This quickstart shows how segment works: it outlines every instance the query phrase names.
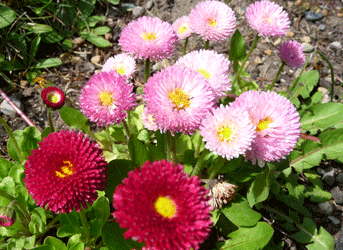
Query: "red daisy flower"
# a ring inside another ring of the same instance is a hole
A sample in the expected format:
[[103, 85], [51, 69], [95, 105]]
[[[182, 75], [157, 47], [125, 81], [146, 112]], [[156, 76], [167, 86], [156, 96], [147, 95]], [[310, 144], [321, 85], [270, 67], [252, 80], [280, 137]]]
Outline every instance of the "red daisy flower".
[[103, 152], [96, 144], [92, 142], [81, 133], [66, 131], [62, 131], [49, 134], [49, 136], [44, 138], [42, 142], [39, 142], [40, 147], [31, 151], [32, 155], [28, 156], [28, 159], [25, 164], [25, 175], [24, 182], [29, 193], [40, 207], [44, 207], [46, 204], [48, 209], [56, 213], [70, 213], [74, 208], [79, 212], [82, 206], [87, 208], [87, 203], [91, 204], [98, 197], [96, 190], [104, 190], [106, 182], [106, 175], [107, 163], [102, 156]]
[[50, 108], [55, 109], [60, 109], [64, 104], [65, 100], [65, 96], [64, 92], [60, 89], [54, 86], [50, 86], [46, 88], [41, 92], [41, 96], [45, 105], [46, 105]]
[[148, 249], [161, 250], [166, 249], [170, 250], [177, 249], [199, 249], [199, 245], [208, 237], [210, 229], [209, 227], [212, 223], [209, 211], [212, 209], [208, 202], [207, 190], [201, 185], [201, 182], [197, 176], [189, 177], [182, 171], [184, 166], [163, 160], [150, 163], [149, 161], [142, 165], [141, 169], [137, 169], [129, 173], [128, 177], [123, 180], [123, 184], [119, 185], [116, 189], [113, 196], [114, 202], [113, 206], [116, 210], [113, 214], [120, 226], [128, 229], [124, 234], [125, 238], [132, 238], [140, 242], [144, 241]]

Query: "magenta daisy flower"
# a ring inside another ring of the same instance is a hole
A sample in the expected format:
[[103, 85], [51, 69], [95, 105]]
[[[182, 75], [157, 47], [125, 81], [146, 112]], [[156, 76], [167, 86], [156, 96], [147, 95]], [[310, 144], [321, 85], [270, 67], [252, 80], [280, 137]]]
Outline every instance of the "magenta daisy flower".
[[163, 21], [156, 17], [144, 16], [136, 20], [131, 21], [122, 31], [119, 40], [119, 44], [122, 48], [122, 50], [135, 54], [137, 58], [147, 59], [147, 58], [160, 60], [166, 57], [170, 57], [174, 52], [175, 45], [174, 43], [178, 41], [178, 38], [172, 27], [169, 23]]
[[233, 10], [229, 6], [222, 2], [216, 1], [205, 1], [197, 4], [191, 11], [189, 15], [191, 27], [193, 28], [194, 32], [200, 35], [204, 40], [217, 41], [221, 41], [225, 39], [229, 36], [235, 31], [236, 27], [236, 18]]
[[212, 50], [202, 50], [198, 51], [193, 51], [180, 58], [176, 63], [176, 66], [180, 64], [190, 68], [199, 72], [207, 79], [214, 93], [217, 101], [218, 100], [227, 94], [224, 92], [231, 90], [231, 86], [229, 76], [229, 69], [230, 61], [223, 55], [216, 52]]
[[141, 115], [142, 122], [145, 128], [149, 130], [155, 131], [158, 130], [158, 127], [154, 120], [153, 116], [147, 112], [149, 111], [148, 110], [145, 106]]
[[147, 249], [162, 250], [166, 249], [170, 250], [179, 249], [199, 249], [199, 245], [208, 237], [212, 223], [210, 213], [211, 208], [208, 202], [210, 197], [209, 197], [198, 176], [190, 177], [183, 172], [183, 166], [162, 160], [151, 163], [148, 161], [139, 169], [129, 172], [128, 177], [123, 180], [123, 184], [119, 185], [116, 189], [113, 196], [113, 205], [116, 211], [112, 214], [121, 227], [128, 229], [124, 234], [124, 238], [132, 238], [140, 242], [145, 242]]
[[258, 2], [254, 2], [247, 8], [246, 13], [246, 19], [250, 26], [258, 32], [259, 36], [265, 37], [274, 36], [284, 36], [288, 31], [290, 27], [290, 21], [287, 13], [283, 9], [282, 7], [277, 4], [273, 2], [267, 1], [262, 1]]
[[15, 221], [16, 218], [15, 211], [11, 206], [11, 204], [7, 207], [1, 206], [0, 209], [0, 226], [7, 227], [9, 227], [13, 225]]
[[173, 134], [179, 132], [192, 134], [197, 129], [198, 129], [202, 120], [206, 115], [208, 111], [212, 109], [215, 104], [214, 94], [206, 80], [201, 74], [191, 69], [180, 66], [170, 66], [160, 72], [158, 72], [148, 79], [144, 89], [144, 100], [149, 113], [153, 116], [155, 122], [160, 130], [164, 131], [169, 130]]
[[188, 37], [192, 34], [193, 30], [190, 25], [190, 21], [189, 16], [184, 16], [175, 20], [172, 26], [177, 35], [179, 39], [184, 39]]
[[248, 113], [243, 109], [220, 105], [220, 107], [213, 109], [211, 113], [209, 113], [203, 121], [199, 129], [200, 135], [204, 136], [202, 140], [206, 142], [205, 147], [214, 153], [226, 158], [229, 160], [233, 158], [238, 158], [240, 154], [244, 154], [250, 147], [255, 137], [254, 126], [250, 121]]
[[102, 71], [107, 71], [105, 72], [112, 71], [112, 70], [117, 71], [120, 75], [124, 75], [128, 77], [128, 78], [132, 76], [132, 75], [135, 71], [136, 63], [133, 57], [125, 53], [122, 53], [108, 59], [103, 66]]
[[295, 67], [300, 68], [304, 65], [305, 61], [305, 58], [302, 45], [299, 42], [295, 41], [287, 41], [283, 43], [278, 47], [279, 55], [282, 61], [283, 61], [290, 67]]
[[64, 92], [60, 89], [54, 86], [50, 86], [42, 90], [41, 95], [43, 102], [48, 107], [54, 109], [60, 109], [64, 104], [65, 100], [65, 96]]
[[274, 92], [261, 92], [251, 90], [240, 95], [232, 104], [231, 106], [247, 110], [250, 116], [250, 120], [256, 127], [255, 131], [256, 137], [251, 146], [251, 150], [247, 151], [246, 155], [246, 159], [250, 159], [255, 164], [257, 159], [259, 166], [264, 166], [265, 161], [278, 161], [283, 158], [291, 152], [296, 144], [300, 135], [300, 117], [293, 104], [286, 98]]
[[101, 72], [94, 75], [92, 77], [83, 88], [80, 97], [79, 102], [82, 113], [91, 121], [97, 123], [98, 126], [109, 125], [122, 122], [126, 118], [127, 114], [125, 111], [131, 110], [135, 105], [135, 95], [133, 92], [133, 85], [127, 83], [127, 78], [114, 71], [107, 72]]
[[47, 205], [47, 209], [57, 213], [68, 213], [74, 210], [80, 211], [82, 207], [87, 207], [87, 203], [91, 204], [96, 200], [98, 195], [96, 190], [104, 190], [106, 183], [106, 177], [107, 163], [102, 156], [103, 152], [96, 144], [92, 142], [81, 133], [67, 131], [53, 132], [46, 137], [39, 144], [39, 148], [31, 151], [32, 155], [29, 156], [25, 164], [25, 175], [24, 182], [29, 193], [39, 206], [43, 207]]

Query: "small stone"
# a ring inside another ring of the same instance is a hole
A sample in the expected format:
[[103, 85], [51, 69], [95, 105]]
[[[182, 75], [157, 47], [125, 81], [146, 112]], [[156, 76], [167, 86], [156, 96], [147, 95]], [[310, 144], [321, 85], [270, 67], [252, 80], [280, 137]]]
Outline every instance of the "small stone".
[[153, 7], [154, 3], [152, 0], [150, 0], [146, 3], [145, 7], [148, 11], [149, 10]]
[[263, 62], [261, 58], [257, 56], [254, 60], [254, 63], [258, 65], [261, 65]]
[[341, 172], [337, 174], [336, 179], [338, 183], [343, 184], [343, 172]]
[[331, 43], [330, 42], [329, 47], [337, 50], [343, 49], [342, 48], [342, 44], [340, 42], [336, 41]]
[[[5, 100], [1, 103], [0, 107], [0, 111], [4, 114], [11, 117], [15, 116], [17, 113], [9, 103]], [[10, 96], [12, 97], [8, 97], [22, 110], [23, 109], [23, 105], [20, 100], [19, 100], [14, 96]]]
[[264, 53], [270, 56], [272, 53], [273, 52], [269, 49], [268, 49], [264, 51]]
[[330, 186], [334, 184], [335, 180], [335, 170], [334, 168], [330, 166], [331, 167], [329, 167], [325, 169], [323, 174], [322, 176], [322, 180], [326, 182]]
[[300, 45], [302, 45], [304, 53], [309, 53], [313, 51], [314, 49], [314, 48], [311, 44], [307, 43], [303, 43]]
[[73, 56], [71, 60], [71, 63], [74, 65], [76, 65], [82, 62], [82, 59], [81, 58], [77, 56]]
[[99, 65], [100, 60], [100, 58], [101, 60], [100, 55], [95, 55], [97, 56], [93, 56], [90, 60], [93, 64], [98, 65]]
[[325, 24], [321, 24], [318, 26], [321, 31], [324, 31], [326, 29], [326, 25]]
[[329, 215], [333, 213], [333, 209], [332, 205], [329, 201], [325, 201], [327, 202], [319, 203], [318, 205], [320, 212], [324, 214]]
[[300, 39], [300, 40], [305, 43], [311, 43], [311, 38], [309, 36], [305, 36]]
[[125, 3], [121, 3], [122, 6], [126, 11], [130, 11], [134, 9], [135, 8], [135, 4], [133, 3], [127, 3], [123, 2]]
[[95, 66], [90, 62], [85, 62], [83, 68], [83, 72], [92, 72], [90, 73], [94, 72], [95, 68]]
[[323, 14], [319, 13], [316, 13], [311, 11], [307, 11], [306, 13], [305, 11], [305, 19], [308, 21], [314, 21], [321, 20], [323, 18]]
[[334, 225], [340, 225], [340, 220], [337, 218], [333, 216], [329, 215], [328, 218], [332, 221]]
[[276, 38], [278, 39], [274, 42], [273, 43], [273, 44], [275, 47], [279, 45], [280, 43], [281, 45], [282, 39], [280, 38]]
[[331, 190], [330, 191], [331, 195], [332, 193], [332, 198], [335, 202], [337, 204], [342, 204], [343, 202], [343, 193], [337, 185], [336, 187]]
[[143, 16], [144, 12], [145, 12], [144, 8], [140, 6], [137, 6], [133, 8], [132, 12], [133, 18], [137, 18]]

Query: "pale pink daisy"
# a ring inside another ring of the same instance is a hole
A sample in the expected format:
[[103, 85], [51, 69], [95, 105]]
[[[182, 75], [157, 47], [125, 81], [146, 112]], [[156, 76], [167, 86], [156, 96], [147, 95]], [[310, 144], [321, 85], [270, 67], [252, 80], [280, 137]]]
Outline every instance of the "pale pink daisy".
[[246, 19], [250, 26], [258, 32], [259, 36], [265, 37], [276, 36], [284, 36], [288, 31], [290, 27], [290, 21], [287, 13], [283, 9], [282, 7], [277, 4], [273, 2], [267, 1], [261, 1], [259, 2], [255, 2], [250, 5], [247, 9], [246, 14]]
[[216, 1], [205, 1], [197, 4], [191, 11], [189, 15], [190, 20], [190, 24], [193, 29], [195, 33], [199, 34], [205, 41], [221, 41], [225, 39], [229, 36], [235, 31], [236, 27], [236, 18], [233, 10], [229, 6], [222, 2]]
[[183, 65], [190, 68], [195, 70], [202, 74], [208, 81], [215, 95], [216, 100], [218, 100], [227, 94], [224, 92], [231, 90], [231, 81], [229, 78], [229, 69], [230, 61], [223, 54], [219, 54], [212, 50], [200, 50], [198, 51], [193, 51], [180, 58], [176, 63], [176, 65]]
[[256, 137], [250, 149], [246, 154], [246, 159], [250, 159], [255, 165], [257, 160], [260, 167], [264, 166], [265, 162], [278, 161], [284, 158], [292, 151], [298, 140], [300, 135], [300, 117], [293, 104], [286, 98], [274, 92], [261, 92], [251, 90], [242, 94], [232, 103], [232, 107], [244, 109], [248, 111], [251, 121], [256, 127], [255, 131]]
[[103, 66], [102, 71], [106, 71], [107, 72], [113, 70], [117, 71], [120, 75], [124, 75], [128, 77], [128, 78], [132, 76], [132, 75], [135, 71], [136, 65], [136, 63], [133, 57], [128, 54], [124, 53], [122, 53], [108, 59]]
[[256, 136], [254, 131], [255, 127], [251, 122], [249, 118], [248, 112], [243, 109], [220, 105], [220, 107], [212, 110], [212, 113], [208, 113], [206, 117], [203, 121], [199, 129], [200, 135], [204, 136], [202, 140], [206, 142], [205, 147], [214, 153], [226, 158], [229, 160], [233, 158], [237, 158], [251, 148], [251, 144]]
[[136, 20], [131, 21], [121, 32], [119, 40], [119, 44], [122, 48], [122, 50], [131, 53], [135, 54], [137, 58], [147, 59], [147, 58], [160, 60], [166, 57], [170, 57], [174, 52], [175, 44], [178, 40], [177, 36], [171, 25], [167, 22], [165, 22], [156, 17], [144, 16]]
[[143, 125], [146, 129], [154, 131], [158, 130], [158, 127], [154, 120], [155, 120], [152, 115], [148, 113], [148, 110], [145, 106], [141, 115], [141, 117]]
[[192, 34], [193, 30], [190, 25], [190, 23], [189, 16], [184, 16], [175, 20], [172, 26], [177, 35], [179, 39], [184, 39], [188, 37]]
[[278, 47], [279, 55], [282, 61], [284, 61], [289, 67], [293, 67], [300, 68], [304, 65], [305, 61], [305, 58], [302, 45], [299, 42], [295, 41], [287, 41], [283, 43]]
[[135, 95], [133, 92], [133, 84], [128, 84], [126, 76], [122, 76], [115, 71], [110, 71], [108, 72], [100, 72], [92, 76], [92, 77], [83, 88], [79, 100], [80, 107], [83, 114], [91, 121], [97, 123], [98, 126], [110, 125], [121, 122], [125, 119], [127, 115], [126, 111], [131, 110], [135, 105]]
[[144, 89], [144, 100], [149, 113], [153, 116], [155, 122], [160, 130], [164, 131], [168, 130], [173, 134], [179, 132], [193, 134], [197, 128], [198, 129], [202, 120], [210, 110], [214, 107], [215, 103], [214, 95], [207, 81], [202, 75], [195, 71], [186, 67], [178, 66], [171, 66], [159, 72], [156, 72], [153, 76], [149, 78]]

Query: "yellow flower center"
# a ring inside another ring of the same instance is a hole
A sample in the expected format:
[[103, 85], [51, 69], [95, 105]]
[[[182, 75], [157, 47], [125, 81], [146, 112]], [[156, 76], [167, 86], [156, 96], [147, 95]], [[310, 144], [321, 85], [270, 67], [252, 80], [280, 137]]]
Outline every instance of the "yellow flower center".
[[177, 89], [174, 91], [169, 92], [168, 96], [172, 101], [174, 105], [174, 108], [179, 109], [177, 110], [185, 109], [190, 106], [190, 99], [191, 99], [189, 95], [181, 89]]
[[121, 75], [123, 75], [125, 72], [125, 66], [121, 64], [122, 65], [118, 65], [115, 70]]
[[207, 79], [211, 77], [211, 75], [207, 70], [203, 69], [198, 69], [196, 70], [200, 73]]
[[158, 36], [154, 33], [148, 32], [147, 33], [143, 33], [141, 36], [144, 40], [148, 40], [151, 41], [156, 39], [157, 37]]
[[56, 93], [49, 93], [47, 97], [49, 101], [53, 103], [57, 103], [60, 99], [60, 95]]
[[176, 212], [176, 205], [174, 201], [169, 197], [165, 196], [167, 197], [160, 196], [156, 201], [154, 204], [155, 210], [161, 215], [165, 218], [171, 218], [175, 216]]
[[99, 96], [100, 101], [101, 105], [106, 106], [111, 106], [114, 101], [114, 99], [112, 97], [112, 93], [108, 91], [102, 91], [104, 92], [100, 92], [98, 96]]
[[216, 24], [216, 20], [214, 19], [208, 19], [207, 21], [210, 25], [210, 26], [214, 27]]
[[259, 132], [263, 130], [268, 128], [270, 123], [273, 122], [270, 117], [267, 117], [267, 118], [260, 120], [257, 126], [256, 131]]
[[181, 34], [185, 33], [188, 29], [188, 27], [186, 26], [181, 26], [179, 29], [179, 33]]
[[221, 126], [217, 131], [217, 134], [219, 138], [222, 142], [230, 142], [228, 141], [232, 140], [233, 131], [232, 130], [229, 126], [223, 126], [225, 125]]
[[75, 170], [71, 162], [69, 161], [63, 161], [63, 165], [64, 164], [60, 169], [60, 171], [55, 171], [56, 176], [62, 178], [68, 177], [74, 173], [75, 171]]

